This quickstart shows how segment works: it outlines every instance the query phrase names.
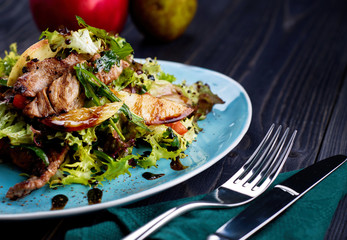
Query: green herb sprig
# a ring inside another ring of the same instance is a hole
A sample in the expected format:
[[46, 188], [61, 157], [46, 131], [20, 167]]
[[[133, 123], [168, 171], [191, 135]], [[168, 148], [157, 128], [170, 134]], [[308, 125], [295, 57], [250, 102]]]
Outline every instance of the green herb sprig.
[[[88, 70], [87, 66], [84, 64], [78, 64], [73, 68], [75, 69], [77, 78], [85, 88], [85, 92], [86, 96], [92, 99], [92, 100], [97, 106], [101, 105], [100, 101], [96, 93], [100, 94], [102, 96], [106, 97], [109, 101], [114, 102], [121, 102], [121, 100], [111, 91], [109, 87], [97, 78], [92, 72]], [[129, 107], [125, 104], [123, 104], [120, 110], [129, 120], [138, 126], [146, 130], [146, 131], [150, 131], [146, 125], [144, 124], [144, 120], [140, 117], [130, 111]], [[125, 139], [121, 132], [115, 124], [112, 119], [109, 119], [111, 125], [117, 132], [123, 141]]]

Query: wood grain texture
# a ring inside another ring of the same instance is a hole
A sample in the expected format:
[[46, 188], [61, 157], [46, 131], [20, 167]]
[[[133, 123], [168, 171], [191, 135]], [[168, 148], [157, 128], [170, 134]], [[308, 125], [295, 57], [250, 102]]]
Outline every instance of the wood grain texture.
[[347, 206], [347, 194], [340, 202], [334, 215], [330, 226], [324, 238], [325, 240], [338, 239], [346, 239], [347, 233], [346, 223], [347, 221], [347, 216], [346, 212]]
[[[129, 18], [122, 34], [133, 46], [136, 58], [155, 57], [159, 59], [175, 61], [207, 68], [226, 74], [242, 84], [250, 96], [253, 107], [253, 115], [250, 129], [239, 145], [226, 156], [210, 168], [179, 185], [129, 206], [132, 207], [197, 195], [209, 192], [226, 181], [242, 164], [251, 154], [264, 135], [271, 123], [283, 124], [299, 131], [293, 150], [283, 170], [287, 171], [302, 168], [331, 155], [340, 154], [347, 154], [347, 112], [346, 108], [347, 98], [347, 2], [343, 0], [271, 0], [265, 1], [249, 0], [217, 1], [199, 0], [197, 13], [184, 35], [173, 42], [162, 44], [151, 42], [141, 35]], [[28, 0], [1, 0], [0, 5], [0, 57], [12, 42], [17, 42], [19, 51], [23, 51], [33, 43], [37, 41], [40, 34], [30, 14]], [[63, 239], [66, 230], [98, 223], [113, 218], [106, 210], [80, 216], [74, 216], [63, 219], [58, 219], [1, 223], [0, 229], [6, 229], [10, 232], [14, 229], [23, 229], [13, 238], [18, 239], [30, 236], [35, 239]], [[324, 239], [347, 239], [347, 217], [346, 197], [339, 206]], [[39, 231], [31, 231], [35, 226], [40, 226]]]

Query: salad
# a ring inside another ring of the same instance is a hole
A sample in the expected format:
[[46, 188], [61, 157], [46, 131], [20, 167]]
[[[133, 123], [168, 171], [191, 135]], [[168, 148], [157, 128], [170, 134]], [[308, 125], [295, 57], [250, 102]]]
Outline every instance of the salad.
[[[13, 200], [26, 196], [31, 192], [46, 185], [56, 187], [72, 184], [95, 185], [114, 179], [123, 174], [131, 174], [131, 168], [146, 168], [156, 167], [158, 160], [162, 158], [178, 161], [186, 156], [184, 152], [195, 139], [198, 133], [202, 130], [198, 125], [198, 121], [203, 120], [212, 109], [213, 105], [224, 103], [218, 96], [212, 93], [208, 85], [200, 82], [188, 86], [184, 81], [176, 84], [174, 75], [163, 72], [156, 60], [148, 58], [145, 62], [141, 63], [134, 60], [132, 47], [123, 37], [111, 35], [104, 30], [92, 27], [85, 23], [83, 19], [76, 17], [81, 29], [74, 31], [63, 29], [56, 31], [47, 30], [42, 33], [39, 40], [19, 56], [16, 44], [10, 45], [10, 49], [0, 61], [0, 154], [5, 159], [9, 159], [23, 171], [28, 178], [24, 181], [16, 184], [8, 190], [6, 197]], [[147, 149], [142, 152], [138, 149]]]

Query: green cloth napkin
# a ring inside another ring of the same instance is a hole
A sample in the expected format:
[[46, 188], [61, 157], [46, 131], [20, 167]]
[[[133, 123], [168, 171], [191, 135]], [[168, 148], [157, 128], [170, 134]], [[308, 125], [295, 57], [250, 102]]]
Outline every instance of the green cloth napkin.
[[[264, 239], [269, 240], [274, 239], [323, 239], [340, 199], [347, 193], [347, 163], [346, 163], [338, 169], [300, 199], [280, 216], [254, 235], [252, 239]], [[119, 239], [143, 225], [158, 215], [171, 208], [190, 201], [200, 199], [204, 196], [197, 196], [195, 197], [160, 203], [136, 208], [118, 207], [108, 209], [111, 213], [115, 215], [114, 221], [107, 221], [92, 226], [69, 230], [65, 236], [65, 240], [88, 239]], [[205, 209], [192, 211], [174, 219], [155, 233], [150, 236], [150, 239], [163, 239], [167, 240], [190, 239], [205, 239], [211, 233], [213, 233], [222, 225], [252, 203], [252, 202], [243, 206], [227, 209]], [[277, 184], [292, 175], [297, 171], [281, 173], [273, 184]]]

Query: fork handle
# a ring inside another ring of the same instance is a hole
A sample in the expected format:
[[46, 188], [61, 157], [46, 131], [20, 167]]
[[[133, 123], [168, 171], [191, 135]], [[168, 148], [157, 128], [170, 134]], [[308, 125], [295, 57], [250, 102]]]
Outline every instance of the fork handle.
[[169, 210], [158, 216], [146, 224], [130, 234], [124, 238], [122, 239], [125, 240], [141, 240], [145, 238], [158, 229], [174, 218], [194, 209], [207, 207], [215, 205], [213, 204], [200, 201], [194, 201], [196, 202], [192, 202], [175, 207]]

